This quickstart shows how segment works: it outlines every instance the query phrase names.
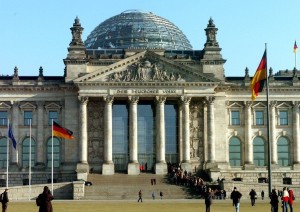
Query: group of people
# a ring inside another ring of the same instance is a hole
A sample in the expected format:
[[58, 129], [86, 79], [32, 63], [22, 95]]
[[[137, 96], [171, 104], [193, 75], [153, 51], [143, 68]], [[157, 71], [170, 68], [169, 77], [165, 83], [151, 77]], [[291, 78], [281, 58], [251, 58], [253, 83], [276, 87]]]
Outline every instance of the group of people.
[[293, 190], [287, 187], [284, 187], [282, 191], [279, 192], [278, 193], [276, 189], [272, 189], [272, 191], [270, 197], [271, 201], [270, 202], [272, 210], [272, 212], [278, 212], [279, 199], [280, 197], [281, 201], [282, 212], [288, 212], [288, 207], [290, 210], [290, 212], [293, 212], [293, 205], [295, 198], [295, 196]]
[[[138, 203], [139, 201], [143, 202], [143, 197], [142, 190], [139, 190], [138, 195]], [[163, 192], [161, 191], [160, 190], [159, 194], [161, 201], [163, 198]], [[154, 190], [151, 195], [153, 200], [155, 200], [155, 196], [156, 197]]]
[[[37, 196], [36, 203], [39, 208], [39, 212], [52, 212], [53, 210], [51, 202], [54, 198], [50, 191], [50, 189], [46, 186], [44, 186], [43, 192]], [[0, 200], [2, 204], [2, 212], [6, 212], [8, 207], [9, 198], [8, 197], [8, 190], [10, 190], [6, 188], [2, 194], [0, 196]]]

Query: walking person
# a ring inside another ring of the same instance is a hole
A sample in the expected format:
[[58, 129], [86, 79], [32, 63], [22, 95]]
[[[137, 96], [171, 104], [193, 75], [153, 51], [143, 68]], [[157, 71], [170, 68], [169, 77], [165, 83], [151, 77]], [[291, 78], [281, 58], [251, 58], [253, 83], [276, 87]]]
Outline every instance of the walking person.
[[251, 189], [250, 193], [249, 194], [251, 201], [251, 205], [254, 206], [255, 204], [255, 200], [257, 195], [254, 189]]
[[161, 201], [163, 198], [163, 193], [164, 192], [160, 191], [160, 195]]
[[2, 206], [2, 212], [6, 212], [7, 210], [9, 200], [8, 195], [8, 190], [7, 187], [1, 195], [0, 202], [1, 200]]
[[36, 200], [37, 207], [38, 205], [39, 207], [39, 212], [53, 212], [52, 204], [51, 202], [54, 198], [49, 189], [48, 186], [44, 186], [43, 192], [40, 194]]
[[139, 197], [138, 202], [140, 201], [143, 202], [142, 197], [142, 191], [140, 190], [138, 194]]
[[155, 192], [153, 190], [152, 195], [153, 200], [155, 200]]
[[261, 191], [261, 197], [263, 201], [264, 199], [264, 190]]
[[236, 211], [237, 212], [239, 212], [240, 202], [240, 198], [241, 200], [242, 195], [237, 189], [235, 186], [234, 189], [231, 193], [231, 198], [233, 202], [233, 206], [235, 207]]
[[276, 190], [277, 189], [272, 189], [271, 195], [270, 196], [271, 212], [278, 212], [278, 202], [279, 204], [278, 196]]
[[288, 204], [290, 208], [290, 212], [293, 212], [293, 205], [295, 198], [293, 190], [289, 188], [287, 188], [289, 196]]
[[212, 192], [211, 188], [208, 188], [207, 192], [205, 194], [205, 198], [206, 212], [210, 212], [210, 208], [212, 204], [213, 193]]
[[282, 212], [288, 212], [288, 208], [289, 194], [286, 187], [284, 187], [283, 190], [281, 199], [282, 201]]

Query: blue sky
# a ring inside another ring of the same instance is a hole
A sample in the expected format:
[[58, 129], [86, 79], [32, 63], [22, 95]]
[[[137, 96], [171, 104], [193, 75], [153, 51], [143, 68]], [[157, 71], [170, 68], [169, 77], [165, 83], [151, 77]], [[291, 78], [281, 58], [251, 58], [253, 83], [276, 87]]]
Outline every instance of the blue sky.
[[227, 60], [225, 67], [225, 76], [244, 76], [244, 71], [247, 66], [251, 76], [255, 72], [263, 53], [266, 42], [268, 53], [268, 67], [273, 67], [274, 73], [280, 70], [293, 69], [295, 65], [295, 56], [293, 52], [293, 47], [295, 40], [300, 44], [300, 0], [253, 0], [249, 1], [237, 0], [183, 0], [91, 0], [87, 1], [73, 0], [53, 0], [49, 1], [37, 0], [20, 1], [16, 0], [1, 0], [0, 5], [0, 21], [1, 25], [0, 48], [0, 75], [12, 75], [15, 65], [19, 70], [19, 76], [36, 76], [41, 65], [44, 70], [44, 76], [62, 76], [64, 67], [63, 60], [67, 55], [67, 49], [71, 40], [70, 29], [77, 15], [84, 29], [82, 37], [84, 41], [90, 32], [103, 21], [126, 10], [135, 9], [149, 11], [170, 21], [180, 28], [190, 41], [194, 50], [201, 50], [206, 40], [205, 31], [209, 18], [212, 17], [218, 29], [217, 39], [222, 50], [223, 58]]

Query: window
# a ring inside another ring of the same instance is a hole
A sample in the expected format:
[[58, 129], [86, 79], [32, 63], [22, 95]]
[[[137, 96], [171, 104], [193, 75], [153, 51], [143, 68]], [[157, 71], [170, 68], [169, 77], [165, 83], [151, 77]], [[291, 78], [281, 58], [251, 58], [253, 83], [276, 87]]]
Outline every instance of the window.
[[240, 140], [236, 137], [232, 137], [229, 142], [229, 161], [231, 166], [241, 166], [241, 144]]
[[58, 121], [58, 112], [56, 111], [49, 111], [49, 126], [53, 125], [52, 124], [52, 120], [56, 122]]
[[7, 126], [8, 116], [8, 112], [6, 111], [0, 111], [0, 126]]
[[[53, 138], [53, 168], [59, 168], [60, 166], [60, 142], [58, 138], [54, 137]], [[52, 167], [52, 138], [48, 140], [47, 145], [47, 167], [50, 168]]]
[[32, 111], [24, 111], [24, 126], [28, 126], [32, 125]]
[[277, 145], [278, 164], [280, 166], [288, 166], [290, 164], [289, 157], [290, 153], [289, 152], [289, 144], [288, 140], [284, 137], [280, 137], [278, 140]]
[[177, 110], [176, 106], [177, 105], [172, 102], [167, 102], [165, 105], [165, 154], [165, 158], [167, 162], [174, 163], [178, 163], [178, 144], [177, 139], [178, 141], [177, 135], [178, 137], [178, 129]]
[[253, 145], [253, 152], [254, 164], [257, 166], [264, 166], [266, 165], [265, 156], [265, 144], [264, 140], [260, 137], [256, 137], [254, 140]]
[[6, 168], [7, 164], [7, 138], [3, 137], [1, 138], [0, 139], [0, 168]]
[[264, 112], [262, 111], [255, 111], [255, 125], [264, 125]]
[[279, 114], [279, 125], [288, 125], [288, 111], [280, 111]]
[[238, 111], [231, 111], [231, 125], [240, 125], [240, 112]]
[[[29, 167], [29, 156], [31, 155], [31, 166], [34, 166], [35, 162], [35, 142], [31, 137], [31, 141], [30, 141], [30, 137], [26, 137], [22, 144], [22, 164], [24, 168]], [[30, 144], [31, 142], [31, 150], [30, 149]], [[29, 153], [31, 152], [31, 154]]]

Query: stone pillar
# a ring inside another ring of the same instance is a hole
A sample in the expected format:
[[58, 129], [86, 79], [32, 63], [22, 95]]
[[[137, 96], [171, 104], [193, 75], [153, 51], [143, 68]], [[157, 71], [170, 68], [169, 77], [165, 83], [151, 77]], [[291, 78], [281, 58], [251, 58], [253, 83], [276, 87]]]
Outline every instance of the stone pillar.
[[[292, 149], [294, 150], [293, 167], [295, 170], [299, 170], [300, 168], [300, 145], [299, 128], [300, 127], [299, 124], [300, 119], [299, 116], [299, 108], [300, 102], [296, 101], [298, 102], [294, 102], [293, 109], [293, 147]], [[290, 148], [290, 152], [292, 153], [292, 151]]]
[[10, 123], [12, 128], [12, 131], [14, 135], [14, 137], [17, 143], [16, 150], [14, 150], [14, 148], [12, 144], [12, 142], [10, 142], [10, 146], [13, 151], [9, 151], [11, 152], [10, 157], [11, 162], [10, 163], [10, 169], [14, 169], [17, 168], [18, 162], [18, 150], [21, 151], [21, 148], [18, 146], [22, 143], [19, 143], [19, 131], [18, 133], [19, 125], [19, 102], [13, 102], [12, 115], [12, 123]]
[[36, 147], [37, 167], [42, 168], [43, 168], [47, 165], [46, 164], [44, 153], [46, 151], [45, 147], [46, 141], [44, 137], [44, 101], [39, 101], [35, 104], [37, 104], [37, 138]]
[[156, 158], [155, 173], [158, 174], [167, 174], [167, 165], [165, 159], [165, 122], [164, 107], [166, 99], [166, 97], [158, 96], [156, 96], [156, 145]]
[[113, 175], [114, 173], [114, 164], [112, 158], [112, 106], [114, 98], [113, 96], [108, 95], [104, 97], [105, 104], [104, 115], [104, 162], [102, 166], [102, 174], [105, 175]]
[[183, 156], [182, 154], [183, 159], [181, 162], [181, 166], [183, 170], [184, 171], [191, 172], [192, 170], [191, 164], [190, 161], [190, 127], [189, 120], [190, 122], [189, 111], [189, 106], [191, 99], [191, 97], [185, 96], [181, 96], [182, 109], [183, 117], [183, 125], [182, 123], [183, 129]]
[[270, 136], [269, 141], [271, 145], [271, 164], [278, 164], [277, 149], [276, 131], [276, 115], [275, 111], [276, 101], [271, 101], [270, 104], [270, 108], [271, 112], [270, 117]]
[[128, 175], [136, 175], [140, 174], [140, 172], [138, 160], [138, 133], [137, 128], [138, 130], [137, 122], [138, 124], [137, 113], [137, 106], [139, 98], [138, 96], [128, 96], [130, 112], [129, 110], [129, 157], [128, 170]]
[[88, 140], [87, 131], [87, 109], [88, 97], [79, 97], [80, 105], [80, 110], [79, 119], [80, 123], [79, 144], [78, 150], [79, 148], [79, 162], [78, 162], [76, 171], [77, 173], [77, 178], [80, 179], [86, 180], [87, 179], [87, 175], [89, 172], [89, 170], [87, 158]]
[[208, 103], [208, 135], [209, 153], [208, 162], [211, 163], [215, 163], [215, 134], [214, 117], [214, 97], [211, 96], [206, 98]]
[[178, 109], [179, 107], [178, 116], [178, 133], [179, 141], [178, 139], [179, 145], [178, 143], [179, 155], [179, 161], [182, 161], [183, 159], [183, 126], [182, 128], [183, 120], [182, 105], [179, 101], [178, 103], [179, 103]]
[[252, 101], [246, 101], [245, 103], [244, 101], [245, 109], [245, 149], [245, 160], [244, 169], [247, 170], [254, 170], [255, 168], [253, 161], [253, 146], [251, 128], [252, 130], [252, 120], [251, 111]]

